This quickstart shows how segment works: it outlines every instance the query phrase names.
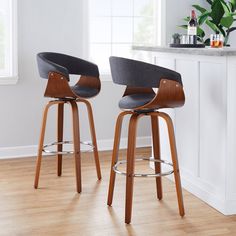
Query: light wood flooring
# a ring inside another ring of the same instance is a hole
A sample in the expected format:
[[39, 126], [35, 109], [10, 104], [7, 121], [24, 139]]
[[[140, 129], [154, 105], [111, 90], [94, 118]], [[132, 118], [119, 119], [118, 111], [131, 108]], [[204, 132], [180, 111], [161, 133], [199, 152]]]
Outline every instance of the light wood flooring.
[[[151, 178], [143, 179], [135, 179], [133, 211], [132, 223], [129, 225], [124, 224], [124, 214], [125, 178], [122, 176], [117, 176], [113, 205], [113, 208], [106, 205], [110, 166], [111, 152], [101, 152], [100, 156], [102, 172], [103, 177], [102, 181], [97, 181], [95, 167], [91, 153], [84, 154], [82, 158], [82, 181], [83, 185], [82, 194], [77, 194], [76, 191], [74, 173], [74, 164], [72, 156], [66, 156], [63, 161], [63, 177], [56, 177], [56, 162], [54, 157], [43, 157], [42, 168], [38, 191], [33, 188], [35, 164], [35, 158], [29, 158], [6, 160], [0, 160], [0, 235], [20, 235], [24, 236], [39, 235], [66, 235], [93, 236], [138, 235], [142, 236], [155, 235], [155, 236], [162, 235], [172, 236], [197, 235], [205, 236], [214, 235], [236, 235], [236, 216], [226, 217], [215, 210], [186, 191], [184, 191], [184, 197], [186, 216], [183, 218], [179, 217], [175, 189], [173, 183], [165, 178], [163, 180], [164, 200], [158, 201], [156, 197], [155, 180]], [[150, 148], [145, 148], [137, 150], [137, 156], [150, 155]], [[138, 172], [144, 171], [148, 168], [147, 163], [137, 166]], [[125, 157], [125, 152], [121, 151], [121, 156]]]

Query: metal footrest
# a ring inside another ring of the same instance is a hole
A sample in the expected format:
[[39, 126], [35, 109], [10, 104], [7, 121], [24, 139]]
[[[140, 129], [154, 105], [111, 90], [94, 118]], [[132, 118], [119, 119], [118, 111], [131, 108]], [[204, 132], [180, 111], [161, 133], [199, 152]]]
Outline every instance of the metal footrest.
[[[164, 160], [159, 160], [151, 158], [138, 158], [140, 159], [135, 159], [135, 161], [148, 161], [155, 162], [167, 165], [172, 167], [172, 170], [165, 172], [154, 174], [133, 174], [133, 177], [157, 177], [166, 176], [171, 174], [174, 173], [173, 166], [173, 164], [168, 162]], [[125, 164], [128, 162], [125, 160], [121, 160], [123, 161], [119, 161], [113, 166], [113, 170], [118, 174], [125, 175], [125, 176], [127, 175], [126, 172], [123, 172], [118, 169], [119, 165]]]
[[[50, 144], [47, 144], [43, 146], [43, 152], [51, 154], [72, 154], [75, 152], [73, 151], [56, 151], [47, 149], [47, 148], [59, 145], [68, 144], [73, 144], [73, 142], [71, 141], [64, 141], [60, 142], [54, 142]], [[94, 146], [90, 143], [81, 141], [80, 144], [83, 145], [90, 147], [86, 150], [81, 150], [81, 152], [92, 152], [94, 148]]]

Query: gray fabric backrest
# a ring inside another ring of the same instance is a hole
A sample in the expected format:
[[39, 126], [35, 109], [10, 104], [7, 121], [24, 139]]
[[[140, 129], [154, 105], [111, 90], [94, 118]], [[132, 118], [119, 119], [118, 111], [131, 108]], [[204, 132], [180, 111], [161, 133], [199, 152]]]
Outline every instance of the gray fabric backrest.
[[56, 72], [61, 73], [67, 77], [69, 80], [69, 74], [73, 74], [80, 75], [97, 77], [99, 80], [99, 71], [97, 65], [94, 64], [90, 62], [78, 58], [63, 54], [51, 52], [43, 52], [38, 54], [37, 55], [37, 61], [38, 65], [39, 73], [42, 78], [48, 79], [48, 76], [49, 72]]
[[147, 63], [130, 59], [118, 57], [110, 57], [110, 63], [112, 78], [114, 83], [134, 87], [149, 87], [158, 88], [161, 79], [166, 79], [173, 80], [178, 82], [182, 85], [181, 75], [176, 72], [162, 67]]

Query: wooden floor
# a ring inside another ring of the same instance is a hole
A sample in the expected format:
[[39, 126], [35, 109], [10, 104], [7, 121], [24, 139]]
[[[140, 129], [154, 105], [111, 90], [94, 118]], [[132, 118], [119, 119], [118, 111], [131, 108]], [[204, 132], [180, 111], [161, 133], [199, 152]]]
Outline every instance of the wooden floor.
[[[135, 179], [134, 199], [132, 224], [128, 225], [124, 224], [124, 212], [125, 178], [118, 175], [116, 184], [113, 207], [108, 207], [106, 204], [109, 174], [111, 154], [110, 152], [102, 152], [100, 155], [103, 178], [102, 181], [97, 181], [95, 168], [91, 154], [84, 154], [82, 160], [82, 167], [83, 187], [82, 194], [77, 194], [75, 190], [74, 165], [72, 157], [68, 156], [64, 158], [63, 174], [60, 178], [56, 176], [56, 165], [55, 158], [51, 157], [44, 157], [43, 162], [41, 176], [38, 190], [33, 189], [35, 158], [30, 158], [6, 160], [0, 160], [0, 235], [20, 235], [24, 236], [39, 235], [69, 235], [90, 236], [140, 235], [144, 236], [153, 235], [173, 235], [177, 236], [192, 235], [236, 235], [236, 216], [226, 217], [216, 211], [186, 191], [184, 191], [184, 197], [186, 213], [185, 217], [181, 218], [178, 213], [177, 203], [175, 189], [173, 183], [166, 179], [163, 180], [164, 194], [164, 198], [161, 202], [156, 199], [155, 183], [155, 179]], [[150, 155], [150, 149], [146, 149], [137, 150], [137, 156], [145, 155]], [[144, 171], [148, 168], [146, 163], [138, 166], [138, 172]], [[124, 157], [125, 153], [124, 150], [120, 155]]]

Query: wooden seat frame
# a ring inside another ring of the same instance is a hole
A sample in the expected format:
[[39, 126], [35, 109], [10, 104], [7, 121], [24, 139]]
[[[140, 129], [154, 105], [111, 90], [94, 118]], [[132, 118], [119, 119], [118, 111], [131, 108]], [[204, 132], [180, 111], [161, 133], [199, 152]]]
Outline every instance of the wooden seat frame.
[[[126, 115], [131, 115], [129, 123], [128, 136], [127, 158], [126, 175], [126, 193], [125, 216], [125, 223], [129, 224], [131, 222], [132, 208], [133, 190], [135, 155], [136, 137], [137, 123], [139, 119], [144, 116], [150, 116], [152, 128], [153, 150], [154, 158], [160, 161], [160, 149], [159, 126], [158, 121], [159, 117], [163, 118], [167, 125], [172, 160], [174, 173], [175, 182], [180, 216], [184, 216], [185, 213], [182, 192], [179, 167], [178, 162], [176, 146], [173, 123], [169, 115], [163, 112], [158, 111], [159, 108], [172, 108], [179, 107], [184, 105], [185, 99], [183, 88], [181, 84], [175, 81], [164, 78], [160, 80], [160, 85], [157, 93], [152, 101], [145, 105], [134, 109], [121, 112], [118, 117], [116, 123], [115, 134], [112, 158], [108, 196], [107, 204], [110, 206], [112, 205], [114, 189], [116, 174], [113, 169], [118, 160], [120, 138], [123, 119]], [[141, 93], [153, 93], [153, 90], [148, 88], [133, 88], [127, 87], [123, 96]], [[162, 184], [161, 177], [156, 177], [157, 199], [162, 200]], [[155, 174], [161, 173], [161, 163], [155, 161]]]
[[[57, 142], [61, 144], [57, 144], [57, 151], [59, 152], [57, 155], [57, 175], [60, 176], [62, 175], [62, 154], [59, 153], [62, 151], [63, 145], [60, 143], [63, 142], [63, 132], [64, 110], [64, 104], [70, 104], [72, 113], [73, 135], [74, 156], [75, 162], [76, 184], [77, 191], [79, 194], [82, 190], [81, 171], [81, 161], [80, 138], [79, 123], [78, 108], [77, 103], [84, 103], [87, 109], [89, 121], [91, 137], [92, 139], [93, 151], [97, 174], [97, 177], [100, 181], [101, 177], [101, 174], [95, 129], [92, 108], [90, 102], [74, 93], [68, 82], [68, 78], [62, 74], [55, 72], [50, 72], [48, 76], [48, 81], [44, 96], [49, 97], [56, 98], [56, 99], [49, 101], [44, 110], [42, 122], [41, 131], [38, 149], [34, 187], [38, 188], [39, 179], [44, 141], [47, 119], [48, 112], [50, 107], [57, 104]], [[85, 76], [81, 76], [77, 84], [80, 85], [98, 89], [98, 93], [100, 90], [100, 80], [97, 79], [90, 76], [88, 80]]]

